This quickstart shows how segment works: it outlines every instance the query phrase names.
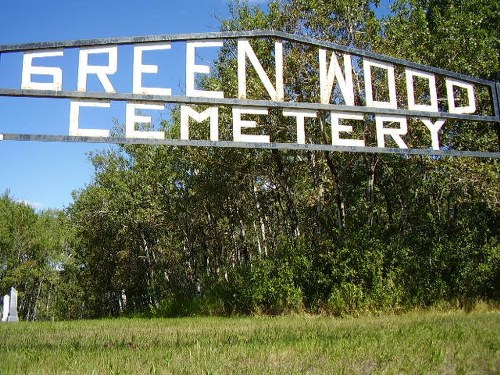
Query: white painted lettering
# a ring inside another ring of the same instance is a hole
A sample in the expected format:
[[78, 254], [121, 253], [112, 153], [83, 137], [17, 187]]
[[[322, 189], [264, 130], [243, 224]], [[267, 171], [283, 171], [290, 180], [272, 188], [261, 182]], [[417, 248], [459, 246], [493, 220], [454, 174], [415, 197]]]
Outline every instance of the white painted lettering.
[[211, 107], [200, 113], [188, 106], [182, 105], [181, 108], [181, 139], [185, 140], [189, 140], [189, 118], [191, 118], [198, 122], [201, 122], [210, 119], [210, 141], [219, 141], [218, 130], [218, 107]]
[[[395, 141], [399, 148], [407, 149], [408, 148], [401, 136], [407, 134], [407, 122], [406, 117], [388, 116], [383, 116], [375, 115], [376, 126], [376, 130], [377, 140], [378, 147], [385, 148], [385, 136], [388, 135]], [[385, 128], [384, 125], [387, 122], [392, 124], [399, 123], [399, 128]]]
[[[421, 72], [406, 68], [405, 73], [406, 77], [406, 81], [408, 101], [408, 109], [413, 110], [429, 111], [434, 112], [438, 112], [438, 105], [437, 92], [435, 78], [433, 74]], [[414, 86], [414, 82], [413, 77], [418, 77], [423, 78], [428, 80], [429, 93], [430, 99], [430, 104], [415, 104]]]
[[319, 56], [320, 78], [320, 99], [322, 104], [329, 104], [330, 102], [331, 94], [335, 78], [336, 78], [341, 92], [344, 98], [346, 105], [354, 106], [354, 92], [352, 74], [352, 69], [351, 56], [347, 54], [344, 55], [344, 75], [337, 59], [335, 52], [332, 52], [329, 66], [327, 69], [327, 52], [323, 49], [319, 49]]
[[284, 101], [283, 67], [283, 48], [281, 42], [275, 42], [275, 65], [276, 87], [273, 86], [251, 46], [248, 40], [240, 39], [238, 42], [238, 95], [239, 99], [247, 99], [246, 80], [246, 56], [248, 58], [254, 68], [267, 91], [273, 101]]
[[[21, 87], [23, 89], [42, 90], [61, 91], [62, 89], [62, 69], [57, 67], [53, 67], [33, 66], [33, 59], [38, 58], [63, 56], [63, 51], [52, 51], [48, 52], [42, 52], [38, 53], [34, 52], [25, 52], [23, 58], [22, 80]], [[53, 77], [51, 82], [32, 82], [32, 75], [45, 75]]]
[[149, 65], [143, 64], [143, 51], [163, 50], [167, 50], [171, 48], [171, 44], [152, 44], [150, 45], [134, 46], [133, 77], [133, 93], [135, 94], [171, 96], [171, 88], [143, 87], [142, 80], [143, 74], [147, 73], [158, 74], [158, 65]]
[[332, 139], [332, 145], [349, 146], [353, 146], [364, 147], [365, 143], [364, 140], [356, 139], [350, 139], [340, 138], [340, 132], [347, 132], [351, 133], [353, 130], [351, 125], [344, 125], [340, 124], [340, 119], [346, 120], [350, 120], [363, 121], [365, 117], [361, 114], [339, 113], [331, 112]]
[[[446, 79], [446, 85], [448, 101], [449, 111], [450, 113], [459, 114], [464, 114], [473, 113], [476, 111], [476, 107], [474, 91], [473, 85], [468, 83], [450, 79]], [[467, 92], [468, 104], [464, 106], [456, 106], [455, 100], [454, 89], [455, 86], [466, 90]]]
[[[110, 81], [108, 75], [116, 74], [117, 68], [118, 55], [116, 46], [113, 47], [81, 49], [79, 55], [78, 78], [77, 87], [78, 91], [87, 91], [87, 78], [89, 74], [96, 74], [105, 91], [109, 93], [116, 93]], [[108, 54], [108, 65], [103, 66], [89, 65], [89, 55], [93, 54]]]
[[111, 136], [109, 130], [101, 129], [82, 129], [79, 127], [80, 107], [105, 108], [110, 108], [110, 102], [102, 102], [80, 101], [70, 101], [70, 113], [69, 136], [105, 137]]
[[312, 118], [316, 118], [317, 116], [316, 111], [307, 110], [285, 109], [283, 111], [283, 115], [289, 117], [296, 117], [297, 133], [297, 144], [305, 144], [305, 117]]
[[[363, 60], [363, 67], [365, 75], [364, 78], [365, 88], [366, 102], [366, 106], [370, 107], [383, 108], [397, 108], [396, 91], [395, 77], [394, 66], [391, 64], [378, 62], [365, 58]], [[371, 68], [374, 67], [379, 68], [387, 71], [387, 83], [389, 95], [389, 102], [382, 101], [378, 101], [374, 100], [373, 95], [372, 79]]]
[[196, 51], [197, 48], [215, 47], [223, 47], [223, 41], [206, 41], [204, 42], [200, 41], [198, 42], [187, 42], [186, 47], [186, 95], [196, 97], [223, 98], [224, 96], [223, 91], [213, 91], [197, 90], [195, 87], [195, 77], [196, 73], [201, 74], [210, 74], [210, 67], [206, 65], [197, 65], [195, 61]]
[[253, 128], [257, 127], [256, 121], [246, 120], [241, 120], [241, 115], [247, 114], [258, 115], [268, 115], [268, 110], [264, 108], [256, 108], [232, 107], [233, 121], [233, 138], [235, 142], [269, 143], [271, 138], [267, 135], [258, 135], [242, 134], [242, 128]]
[[153, 104], [131, 103], [127, 103], [126, 108], [126, 138], [136, 138], [159, 139], [165, 139], [164, 131], [146, 131], [136, 130], [136, 124], [141, 123], [141, 124], [150, 125], [152, 124], [151, 120], [151, 116], [137, 115], [136, 112], [138, 109], [151, 110], [163, 110], [165, 109], [164, 105]]
[[434, 123], [429, 119], [424, 118], [420, 118], [420, 119], [429, 130], [431, 134], [432, 146], [433, 150], [440, 150], [438, 133], [441, 128], [444, 124], [445, 120], [442, 119], [438, 120]]

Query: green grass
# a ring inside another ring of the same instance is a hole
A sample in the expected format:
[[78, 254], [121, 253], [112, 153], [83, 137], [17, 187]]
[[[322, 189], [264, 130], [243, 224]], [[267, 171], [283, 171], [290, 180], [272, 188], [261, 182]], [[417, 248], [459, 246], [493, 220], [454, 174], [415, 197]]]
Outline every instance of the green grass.
[[455, 311], [446, 313], [415, 312], [399, 316], [348, 318], [340, 319], [310, 316], [221, 318], [148, 319], [125, 319], [67, 322], [10, 323], [0, 324], [0, 374], [500, 374], [500, 311], [466, 313]]

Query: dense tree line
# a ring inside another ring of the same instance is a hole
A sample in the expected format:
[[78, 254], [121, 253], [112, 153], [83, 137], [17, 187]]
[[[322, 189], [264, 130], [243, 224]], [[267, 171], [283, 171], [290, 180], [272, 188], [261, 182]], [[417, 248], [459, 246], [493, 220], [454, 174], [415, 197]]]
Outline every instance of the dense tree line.
[[[500, 300], [500, 243], [499, 166], [497, 160], [485, 159], [338, 153], [311, 151], [251, 150], [127, 145], [92, 155], [94, 182], [74, 194], [74, 202], [64, 214], [38, 213], [3, 196], [1, 220], [23, 226], [29, 216], [31, 232], [45, 219], [57, 236], [49, 238], [39, 237], [39, 247], [13, 243], [25, 237], [13, 235], [17, 228], [1, 234], [0, 246], [8, 265], [0, 277], [1, 288], [25, 285], [22, 313], [28, 318], [41, 314], [39, 306], [45, 304], [55, 318], [99, 317], [129, 313], [151, 312], [161, 315], [208, 313], [278, 313], [303, 310], [341, 314], [364, 310], [379, 310], [432, 305], [446, 300], [466, 306], [480, 299]], [[391, 14], [378, 19], [375, 12], [378, 1], [346, 0], [271, 0], [266, 11], [243, 2], [232, 2], [231, 18], [222, 22], [222, 30], [273, 29], [309, 36], [496, 81], [500, 79], [499, 2], [480, 0], [408, 0], [395, 2]], [[285, 49], [286, 100], [318, 101], [317, 52], [306, 47]], [[495, 125], [450, 120], [441, 135], [442, 143], [456, 149], [498, 150], [499, 133]], [[228, 96], [237, 97], [235, 46], [228, 44], [220, 52], [212, 75], [202, 83], [207, 90], [224, 90]], [[263, 129], [275, 140], [294, 138], [294, 122], [271, 110]], [[308, 125], [307, 142], [330, 143], [328, 118], [317, 117]], [[259, 40], [252, 44], [265, 65], [273, 66], [273, 41]], [[169, 137], [179, 138], [179, 110], [174, 108], [171, 119], [160, 124]], [[220, 108], [220, 136], [231, 139], [231, 118], [229, 109]], [[249, 96], [262, 97], [266, 93], [254, 72], [248, 71]], [[37, 274], [15, 279], [15, 271], [31, 258], [38, 262]], [[356, 130], [368, 146], [375, 141], [368, 117], [364, 128]], [[208, 138], [208, 127], [192, 127], [193, 136]], [[427, 135], [416, 128], [408, 137], [409, 145]], [[355, 102], [363, 105], [363, 85], [356, 85]], [[20, 249], [29, 249], [30, 255], [23, 258]], [[56, 306], [55, 297], [65, 302]]]

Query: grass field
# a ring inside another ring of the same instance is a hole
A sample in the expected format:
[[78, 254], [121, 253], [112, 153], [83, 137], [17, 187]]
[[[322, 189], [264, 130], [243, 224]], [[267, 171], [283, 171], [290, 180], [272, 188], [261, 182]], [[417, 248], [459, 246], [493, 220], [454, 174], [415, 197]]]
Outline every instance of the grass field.
[[456, 311], [445, 313], [414, 312], [399, 316], [348, 318], [341, 319], [306, 316], [222, 318], [146, 319], [124, 319], [68, 322], [10, 323], [0, 324], [0, 374], [500, 374], [500, 311], [492, 311], [467, 313]]

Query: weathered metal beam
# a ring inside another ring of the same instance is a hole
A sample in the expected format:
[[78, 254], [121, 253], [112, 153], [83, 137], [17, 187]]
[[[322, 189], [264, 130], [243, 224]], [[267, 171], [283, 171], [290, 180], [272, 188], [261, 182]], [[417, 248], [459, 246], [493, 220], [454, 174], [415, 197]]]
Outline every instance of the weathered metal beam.
[[446, 156], [459, 157], [500, 158], [500, 152], [472, 151], [444, 150], [420, 149], [384, 148], [374, 147], [340, 146], [313, 144], [277, 143], [257, 143], [225, 141], [191, 140], [167, 139], [147, 139], [115, 137], [93, 137], [58, 135], [32, 134], [0, 134], [0, 140], [9, 141], [63, 142], [107, 143], [110, 144], [141, 144], [152, 145], [175, 146], [210, 147], [235, 148], [270, 149], [315, 151], [341, 152], [364, 153], [374, 153], [408, 155], [419, 155], [445, 157]]
[[465, 114], [456, 114], [444, 112], [430, 112], [420, 111], [359, 106], [352, 106], [328, 104], [297, 102], [280, 102], [265, 100], [258, 100], [227, 98], [210, 98], [178, 96], [144, 95], [140, 94], [96, 92], [66, 91], [38, 90], [6, 89], [0, 88], [0, 96], [51, 98], [98, 101], [117, 101], [140, 102], [185, 104], [192, 105], [212, 105], [253, 107], [276, 108], [309, 109], [309, 110], [343, 112], [355, 113], [378, 114], [433, 118], [454, 119], [485, 122], [500, 122], [500, 117]]
[[70, 48], [93, 47], [107, 45], [122, 45], [151, 43], [172, 42], [193, 41], [202, 40], [225, 39], [247, 38], [256, 37], [275, 37], [276, 32], [270, 31], [239, 31], [237, 32], [213, 32], [201, 33], [179, 34], [164, 34], [126, 37], [111, 37], [60, 41], [27, 43], [8, 45], [0, 45], [0, 53], [5, 52], [18, 52], [34, 50]]

